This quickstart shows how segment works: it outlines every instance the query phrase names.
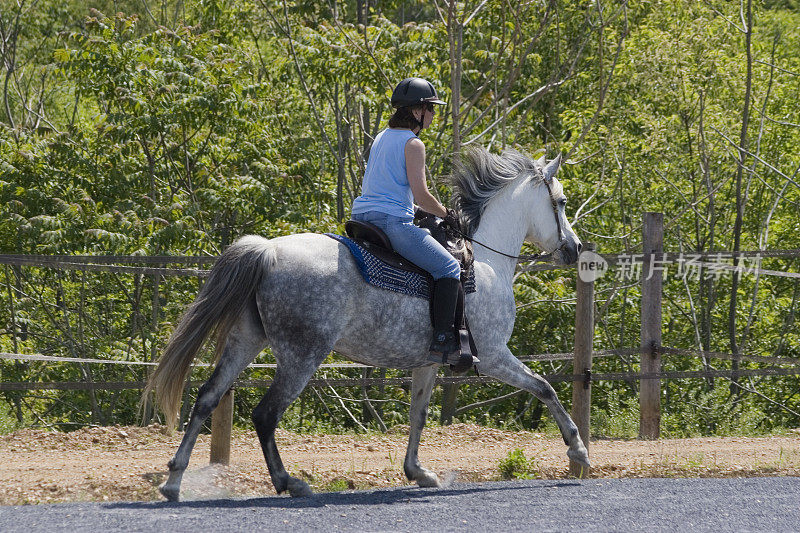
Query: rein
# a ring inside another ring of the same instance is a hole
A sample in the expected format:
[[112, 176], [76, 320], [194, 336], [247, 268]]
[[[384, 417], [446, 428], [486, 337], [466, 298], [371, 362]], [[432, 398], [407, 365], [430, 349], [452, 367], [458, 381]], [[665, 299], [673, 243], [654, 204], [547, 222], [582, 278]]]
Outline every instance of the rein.
[[473, 243], [481, 246], [493, 252], [508, 258], [515, 259], [519, 261], [532, 262], [546, 262], [552, 259], [553, 253], [543, 254], [530, 254], [510, 255], [495, 249], [468, 236], [456, 228], [456, 231], [465, 239]]

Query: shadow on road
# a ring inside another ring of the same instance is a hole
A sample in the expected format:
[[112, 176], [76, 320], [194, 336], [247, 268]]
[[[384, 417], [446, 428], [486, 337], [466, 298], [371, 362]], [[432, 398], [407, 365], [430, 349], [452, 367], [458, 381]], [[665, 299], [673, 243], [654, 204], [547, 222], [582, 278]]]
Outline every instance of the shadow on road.
[[[381, 489], [366, 491], [317, 493], [309, 497], [294, 498], [286, 496], [278, 496], [262, 498], [193, 500], [181, 502], [126, 502], [103, 504], [105, 509], [146, 509], [181, 508], [218, 508], [223, 509], [254, 508], [274, 508], [297, 509], [349, 505], [383, 505], [416, 501], [425, 502], [432, 498], [438, 498], [468, 494], [495, 492], [509, 490], [519, 490], [519, 485], [505, 486], [499, 483], [472, 485], [462, 488], [427, 489], [416, 487], [403, 487], [391, 489]], [[548, 484], [540, 488], [580, 486], [579, 481]]]

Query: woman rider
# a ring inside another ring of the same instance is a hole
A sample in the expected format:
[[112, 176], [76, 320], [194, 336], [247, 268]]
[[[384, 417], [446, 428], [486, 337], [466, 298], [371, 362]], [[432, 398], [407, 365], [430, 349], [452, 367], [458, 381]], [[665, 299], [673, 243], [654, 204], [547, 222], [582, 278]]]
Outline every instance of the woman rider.
[[425, 145], [417, 136], [421, 130], [431, 126], [435, 113], [435, 106], [445, 104], [438, 96], [433, 85], [425, 79], [411, 77], [401, 81], [394, 90], [391, 100], [392, 106], [396, 109], [389, 121], [389, 127], [377, 135], [371, 148], [362, 185], [362, 194], [353, 202], [352, 215], [353, 220], [372, 223], [385, 232], [395, 250], [404, 257], [431, 274], [434, 280], [433, 301], [433, 324], [434, 330], [429, 357], [430, 362], [458, 364], [461, 348], [454, 332], [454, 318], [459, 288], [460, 266], [457, 260], [425, 230], [413, 224], [415, 202], [422, 210], [442, 218], [454, 228], [458, 223], [454, 212], [445, 208], [428, 190], [425, 171]]

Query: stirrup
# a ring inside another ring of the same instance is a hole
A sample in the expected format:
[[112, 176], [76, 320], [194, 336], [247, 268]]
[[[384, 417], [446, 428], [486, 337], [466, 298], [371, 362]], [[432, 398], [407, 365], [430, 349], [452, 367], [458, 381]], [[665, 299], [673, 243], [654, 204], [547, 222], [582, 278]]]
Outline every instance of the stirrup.
[[451, 332], [440, 332], [435, 333], [429, 349], [428, 361], [434, 363], [442, 365], [447, 364], [453, 365], [459, 363], [461, 352], [459, 343], [455, 335]]
[[449, 365], [452, 371], [456, 373], [461, 373], [465, 372], [475, 365], [479, 363], [479, 359], [472, 354], [469, 342], [469, 336], [466, 330], [463, 329], [458, 331], [458, 339], [454, 333], [446, 332], [436, 334], [429, 350], [428, 362], [444, 365]]
[[472, 354], [469, 338], [469, 334], [466, 329], [459, 329], [458, 333], [460, 346], [460, 356], [458, 361], [454, 364], [450, 364], [451, 370], [455, 373], [462, 373], [467, 371], [471, 368], [478, 364], [480, 360]]

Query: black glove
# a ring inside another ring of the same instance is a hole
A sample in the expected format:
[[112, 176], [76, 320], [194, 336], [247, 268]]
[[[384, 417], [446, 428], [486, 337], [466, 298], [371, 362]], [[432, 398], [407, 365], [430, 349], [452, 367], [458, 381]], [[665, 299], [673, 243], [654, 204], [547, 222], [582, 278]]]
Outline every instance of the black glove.
[[433, 216], [431, 213], [427, 212], [422, 209], [417, 207], [414, 213], [414, 217], [413, 222], [415, 225], [419, 225], [419, 223], [423, 220]]
[[450, 228], [460, 233], [461, 229], [460, 222], [457, 215], [453, 209], [448, 209], [446, 215], [443, 220], [445, 224]]

